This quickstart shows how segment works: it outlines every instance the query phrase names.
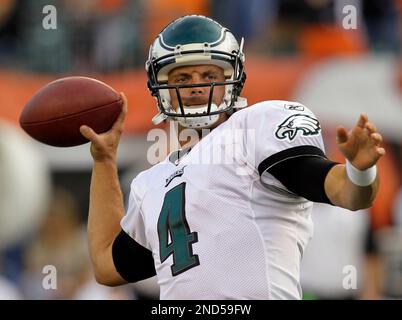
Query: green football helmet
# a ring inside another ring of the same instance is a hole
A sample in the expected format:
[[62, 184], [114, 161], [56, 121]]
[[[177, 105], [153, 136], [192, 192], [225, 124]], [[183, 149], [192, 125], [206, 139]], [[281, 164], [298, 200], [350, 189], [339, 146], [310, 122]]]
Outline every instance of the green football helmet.
[[[196, 128], [209, 127], [217, 121], [221, 112], [230, 114], [235, 110], [247, 106], [247, 101], [240, 96], [246, 77], [243, 66], [245, 58], [242, 50], [243, 44], [243, 38], [240, 45], [231, 32], [212, 19], [198, 15], [189, 15], [178, 18], [163, 29], [150, 47], [149, 57], [146, 63], [146, 69], [148, 77], [148, 87], [152, 94], [157, 100], [158, 114], [153, 118], [153, 122], [157, 124], [168, 118], [179, 121], [183, 127]], [[168, 75], [171, 70], [180, 66], [199, 65], [205, 65], [210, 64], [221, 67], [224, 71], [226, 81], [197, 84], [168, 85]], [[180, 95], [180, 88], [210, 87], [209, 102], [205, 105], [190, 108], [182, 103]], [[213, 89], [218, 86], [226, 86], [223, 101], [219, 106], [212, 102]], [[178, 96], [179, 109], [175, 110], [171, 104], [169, 89], [175, 89]]]

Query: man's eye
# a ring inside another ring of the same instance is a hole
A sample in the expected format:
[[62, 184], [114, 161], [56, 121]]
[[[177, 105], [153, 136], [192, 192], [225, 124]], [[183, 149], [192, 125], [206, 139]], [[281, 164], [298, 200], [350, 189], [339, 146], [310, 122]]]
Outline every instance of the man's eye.
[[207, 80], [211, 81], [215, 81], [217, 78], [217, 76], [212, 74], [211, 75], [207, 75]]
[[186, 82], [186, 78], [184, 77], [178, 77], [180, 78], [176, 78], [175, 81], [177, 83], [182, 83]]

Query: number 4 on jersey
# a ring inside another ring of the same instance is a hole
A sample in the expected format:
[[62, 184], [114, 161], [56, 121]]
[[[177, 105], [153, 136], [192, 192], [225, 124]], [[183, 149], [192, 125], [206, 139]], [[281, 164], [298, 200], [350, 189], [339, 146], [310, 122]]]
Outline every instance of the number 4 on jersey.
[[[172, 275], [175, 276], [196, 266], [199, 265], [198, 255], [193, 254], [192, 248], [192, 244], [198, 241], [196, 232], [191, 232], [185, 216], [185, 183], [181, 183], [166, 193], [158, 221], [158, 228], [160, 255], [161, 263], [165, 261], [169, 256], [173, 254], [173, 264], [171, 267]], [[170, 235], [171, 243], [168, 243]]]

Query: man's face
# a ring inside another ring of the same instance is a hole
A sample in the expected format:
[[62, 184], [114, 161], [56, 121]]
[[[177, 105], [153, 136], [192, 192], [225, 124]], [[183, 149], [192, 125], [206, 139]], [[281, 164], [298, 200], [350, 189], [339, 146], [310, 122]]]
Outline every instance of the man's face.
[[[172, 70], [168, 75], [168, 84], [174, 85], [201, 84], [215, 82], [224, 82], [225, 78], [223, 69], [214, 65], [196, 65], [194, 66], [188, 66], [178, 67]], [[191, 88], [184, 88], [179, 90], [182, 101], [183, 104], [188, 107], [195, 107], [198, 105], [203, 105], [207, 104], [209, 99], [210, 87], [195, 87]], [[222, 103], [225, 90], [225, 86], [216, 86], [214, 89], [212, 100], [218, 106]], [[170, 89], [171, 103], [172, 107], [176, 110], [179, 110], [179, 104], [177, 95], [175, 89]]]

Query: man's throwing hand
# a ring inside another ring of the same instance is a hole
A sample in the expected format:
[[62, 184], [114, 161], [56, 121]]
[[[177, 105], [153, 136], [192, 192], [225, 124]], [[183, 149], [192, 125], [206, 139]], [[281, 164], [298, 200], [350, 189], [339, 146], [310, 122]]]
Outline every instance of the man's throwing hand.
[[127, 113], [127, 100], [124, 93], [120, 92], [121, 96], [123, 100], [123, 105], [122, 110], [115, 122], [110, 130], [104, 133], [99, 134], [95, 133], [95, 131], [89, 127], [84, 125], [80, 127], [80, 131], [82, 135], [86, 138], [91, 141], [91, 146], [90, 150], [92, 156], [95, 161], [116, 160], [117, 150], [121, 135], [123, 131], [124, 120]]

